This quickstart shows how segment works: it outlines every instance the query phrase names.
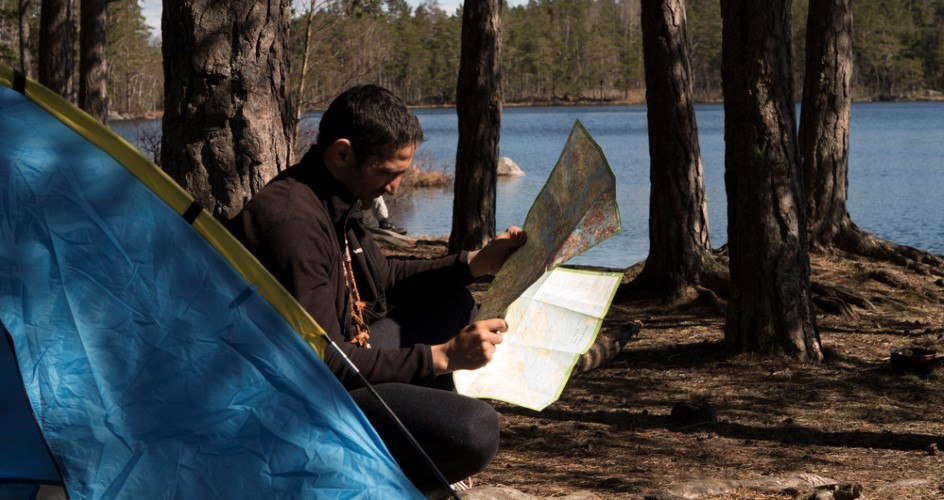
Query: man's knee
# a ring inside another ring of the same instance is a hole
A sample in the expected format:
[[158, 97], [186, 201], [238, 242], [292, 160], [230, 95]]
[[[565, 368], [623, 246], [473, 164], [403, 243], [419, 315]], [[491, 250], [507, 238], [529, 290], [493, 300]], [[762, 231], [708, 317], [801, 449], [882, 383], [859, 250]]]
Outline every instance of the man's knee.
[[453, 428], [456, 448], [455, 456], [464, 470], [452, 472], [454, 475], [467, 477], [482, 470], [495, 458], [499, 445], [500, 430], [499, 415], [490, 405], [478, 400], [472, 400], [472, 404], [465, 411], [462, 418], [458, 419]]

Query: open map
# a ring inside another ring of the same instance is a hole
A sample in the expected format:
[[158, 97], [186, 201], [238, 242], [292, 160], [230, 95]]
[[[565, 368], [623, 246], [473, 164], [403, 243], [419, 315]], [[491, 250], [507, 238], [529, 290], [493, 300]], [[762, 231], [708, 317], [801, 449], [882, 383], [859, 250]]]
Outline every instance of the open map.
[[620, 231], [619, 211], [616, 203], [615, 178], [601, 150], [578, 121], [574, 126], [559, 160], [529, 212], [524, 225], [529, 240], [502, 267], [483, 299], [477, 319], [504, 317], [510, 327], [492, 362], [480, 370], [455, 372], [457, 391], [465, 395], [498, 399], [539, 411], [556, 400], [563, 388], [578, 357], [591, 346], [622, 277], [621, 273], [579, 271], [555, 267]]

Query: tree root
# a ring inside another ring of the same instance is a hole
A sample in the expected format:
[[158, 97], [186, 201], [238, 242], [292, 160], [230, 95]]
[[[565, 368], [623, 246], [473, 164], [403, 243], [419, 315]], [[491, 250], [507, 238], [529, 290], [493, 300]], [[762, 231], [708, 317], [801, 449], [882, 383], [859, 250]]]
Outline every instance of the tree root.
[[603, 331], [599, 333], [594, 343], [587, 352], [580, 356], [574, 369], [574, 373], [586, 373], [605, 364], [617, 356], [624, 346], [634, 337], [638, 335], [643, 326], [641, 322], [627, 322], [615, 331]]
[[[934, 282], [944, 288], [944, 257], [911, 247], [897, 244], [878, 238], [860, 229], [847, 218], [840, 228], [824, 241], [811, 241], [811, 252], [833, 253], [845, 258], [862, 258], [889, 262], [903, 268], [909, 272], [925, 276], [941, 277]], [[665, 296], [664, 281], [654, 282], [651, 276], [644, 278], [641, 274], [618, 290], [615, 302], [625, 302], [633, 300], [660, 299], [667, 305], [672, 306], [695, 302], [701, 303], [721, 315], [726, 313], [727, 305], [726, 300], [730, 283], [727, 258], [727, 247], [723, 246], [706, 257], [697, 282], [685, 284]], [[859, 317], [857, 310], [874, 311], [878, 308], [873, 302], [905, 304], [899, 300], [886, 296], [868, 298], [853, 290], [811, 281], [812, 300], [815, 306], [823, 313], [854, 319]], [[895, 288], [904, 290], [913, 288], [908, 282], [886, 271], [879, 270], [871, 273], [869, 278]], [[942, 299], [916, 291], [929, 300], [940, 301]], [[613, 357], [615, 353], [609, 357], [591, 367], [596, 367]], [[605, 348], [601, 353], [606, 354]]]
[[[889, 262], [917, 274], [925, 276], [944, 276], [944, 257], [911, 247], [886, 241], [864, 231], [854, 224], [847, 215], [832, 231], [811, 237], [811, 251], [827, 254], [832, 253], [846, 258], [857, 257]], [[850, 291], [813, 282], [811, 286], [814, 304], [825, 313], [854, 318], [858, 317], [852, 306], [875, 311], [875, 305], [860, 295]], [[891, 287], [904, 290], [912, 287], [907, 282], [886, 271], [880, 270], [870, 273], [869, 278]], [[874, 298], [874, 300], [891, 300], [887, 298]]]
[[715, 310], [720, 315], [724, 315], [727, 308], [727, 302], [719, 297], [714, 290], [703, 286], [697, 286], [696, 288], [698, 295], [698, 299], [699, 301]]
[[846, 253], [878, 260], [888, 261], [922, 275], [944, 277], [944, 257], [911, 247], [890, 242], [879, 238], [860, 229], [849, 220], [840, 229], [829, 241], [818, 242], [814, 244], [814, 249], [828, 251], [835, 249]]
[[824, 312], [828, 314], [840, 315], [844, 317], [854, 318], [858, 318], [858, 313], [856, 313], [852, 306], [871, 311], [877, 310], [875, 306], [867, 298], [843, 288], [834, 286], [827, 285], [812, 280], [811, 285], [812, 297], [814, 304]]

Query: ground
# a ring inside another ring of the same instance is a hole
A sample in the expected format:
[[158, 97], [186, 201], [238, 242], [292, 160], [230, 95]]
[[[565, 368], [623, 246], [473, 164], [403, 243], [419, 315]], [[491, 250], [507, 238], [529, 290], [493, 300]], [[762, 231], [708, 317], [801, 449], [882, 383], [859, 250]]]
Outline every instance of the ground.
[[[756, 498], [775, 499], [803, 496], [785, 483], [796, 477], [845, 484], [847, 492], [861, 487], [860, 498], [921, 499], [944, 497], [944, 363], [927, 375], [895, 373], [889, 365], [890, 348], [922, 346], [944, 352], [944, 282], [938, 276], [925, 275], [883, 262], [816, 255], [812, 256], [813, 282], [842, 287], [867, 299], [872, 308], [853, 307], [854, 318], [818, 313], [817, 321], [826, 357], [822, 365], [725, 353], [723, 342], [724, 316], [715, 307], [696, 305], [672, 308], [650, 301], [615, 301], [604, 321], [604, 331], [617, 329], [629, 322], [641, 322], [642, 329], [613, 360], [598, 368], [571, 378], [560, 400], [540, 413], [495, 401], [502, 423], [501, 448], [490, 468], [475, 476], [476, 485], [507, 487], [542, 498], [588, 493], [597, 498]], [[393, 254], [425, 257], [446, 252], [442, 240], [422, 240], [417, 247], [388, 250]], [[488, 287], [485, 280], [472, 286], [476, 294]], [[626, 271], [626, 282], [639, 270], [639, 265]]]

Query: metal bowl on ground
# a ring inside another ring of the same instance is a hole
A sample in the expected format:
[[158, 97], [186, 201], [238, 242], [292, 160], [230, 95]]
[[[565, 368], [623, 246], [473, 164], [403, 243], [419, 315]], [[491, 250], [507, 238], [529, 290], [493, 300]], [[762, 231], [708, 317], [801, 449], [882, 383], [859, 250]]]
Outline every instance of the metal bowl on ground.
[[894, 372], [899, 373], [903, 373], [926, 374], [931, 372], [936, 364], [944, 357], [938, 357], [935, 351], [923, 348], [915, 347], [899, 347], [891, 349], [891, 367]]

